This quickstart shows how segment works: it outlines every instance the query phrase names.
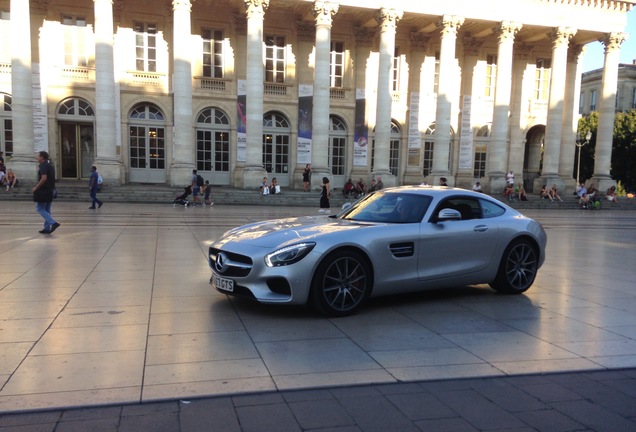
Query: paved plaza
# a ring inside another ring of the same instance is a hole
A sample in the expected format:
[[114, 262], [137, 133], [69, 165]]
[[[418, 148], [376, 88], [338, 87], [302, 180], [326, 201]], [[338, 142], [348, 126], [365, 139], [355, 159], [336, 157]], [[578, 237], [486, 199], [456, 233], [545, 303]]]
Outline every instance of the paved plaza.
[[[0, 205], [0, 415], [0, 431], [30, 417], [9, 412], [54, 410], [40, 415], [61, 416], [61, 410], [73, 408], [77, 428], [91, 411], [105, 413], [100, 419], [118, 418], [118, 430], [205, 430], [192, 427], [171, 428], [167, 418], [187, 419], [187, 410], [205, 404], [201, 415], [219, 414], [231, 426], [206, 430], [388, 430], [420, 430], [471, 430], [498, 429], [450, 412], [468, 401], [487, 400], [486, 412], [516, 398], [519, 407], [546, 402], [572, 402], [571, 394], [578, 394], [583, 402], [559, 409], [559, 417], [568, 411], [586, 413], [591, 420], [559, 429], [541, 428], [519, 418], [501, 425], [500, 430], [636, 430], [636, 406], [616, 414], [616, 423], [600, 424], [591, 406], [598, 402], [567, 385], [598, 382], [636, 402], [636, 292], [633, 287], [636, 258], [636, 213], [632, 211], [600, 212], [531, 210], [525, 212], [543, 223], [548, 233], [547, 259], [533, 287], [524, 296], [500, 296], [484, 285], [372, 300], [358, 315], [333, 320], [302, 307], [272, 307], [227, 297], [210, 289], [206, 255], [209, 242], [231, 227], [266, 218], [316, 214], [316, 208], [217, 206], [210, 208], [174, 208], [168, 204], [108, 204], [95, 212], [78, 202], [54, 202], [53, 213], [62, 225], [53, 235], [38, 234], [42, 222], [30, 202], [4, 202]], [[388, 402], [414, 410], [415, 399], [407, 396], [430, 386], [427, 395], [443, 415], [421, 418], [405, 415], [407, 422], [400, 426], [368, 420], [368, 428], [356, 420], [356, 410], [341, 410], [343, 398], [368, 400], [366, 419]], [[122, 429], [121, 417], [123, 412], [146, 412], [157, 427]], [[348, 420], [319, 423], [325, 412]], [[445, 397], [432, 397], [432, 388], [451, 390]], [[491, 386], [493, 394], [485, 397], [476, 387]], [[102, 430], [73, 428], [70, 419], [66, 429], [31, 429], [27, 430]], [[274, 417], [272, 426], [255, 420]], [[460, 421], [473, 428], [449, 426]], [[311, 407], [319, 407], [322, 414], [312, 413]]]

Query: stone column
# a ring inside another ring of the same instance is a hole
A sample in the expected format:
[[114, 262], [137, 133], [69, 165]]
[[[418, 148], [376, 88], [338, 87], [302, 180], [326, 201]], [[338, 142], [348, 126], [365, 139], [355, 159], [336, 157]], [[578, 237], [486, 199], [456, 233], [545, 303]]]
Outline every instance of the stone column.
[[[354, 99], [357, 95], [358, 91], [365, 92], [365, 97], [367, 101], [365, 105], [364, 124], [369, 125], [368, 120], [370, 116], [369, 101], [370, 93], [367, 88], [371, 86], [367, 77], [370, 70], [369, 66], [373, 47], [375, 44], [376, 32], [375, 28], [358, 27], [354, 29], [355, 39], [355, 50], [353, 50], [353, 65], [357, 65], [353, 69], [355, 88], [353, 89]], [[366, 154], [366, 159], [367, 163], [364, 165], [353, 165], [351, 171], [350, 176], [357, 181], [361, 176], [368, 184], [369, 182], [371, 151], [367, 144], [364, 151], [369, 150]], [[352, 163], [355, 163], [354, 159], [353, 144], [349, 152]]]
[[[430, 41], [430, 37], [424, 34], [412, 32], [410, 36], [410, 62], [413, 66], [409, 70], [409, 88], [418, 93], [418, 101], [417, 108], [418, 112], [412, 112], [411, 109], [415, 108], [412, 99], [414, 93], [409, 93], [409, 114], [408, 119], [409, 143], [408, 147], [407, 162], [404, 178], [404, 184], [417, 184], [422, 183], [423, 179], [422, 172], [423, 132], [426, 130], [420, 130], [420, 116], [421, 108], [424, 103], [422, 97], [424, 93], [422, 86], [422, 76], [423, 66]], [[419, 147], [411, 146], [411, 134], [416, 134], [420, 137]]]
[[172, 163], [170, 173], [170, 184], [174, 186], [186, 183], [192, 178], [192, 171], [195, 167], [195, 157], [196, 153], [194, 135], [192, 105], [192, 58], [190, 49], [192, 45], [191, 28], [191, 0], [173, 0], [173, 43], [174, 47], [173, 60], [173, 80], [172, 84], [173, 92], [174, 138]]
[[455, 57], [457, 32], [464, 21], [463, 17], [445, 15], [438, 25], [441, 29], [441, 42], [436, 114], [435, 132], [434, 139], [433, 163], [431, 174], [434, 184], [438, 184], [440, 177], [447, 177], [450, 186], [454, 185], [454, 180], [450, 178], [449, 162], [451, 115], [453, 87], [458, 84], [455, 80], [456, 74], [456, 61]]
[[563, 193], [569, 193], [575, 190], [577, 183], [573, 175], [575, 155], [576, 153], [576, 134], [578, 125], [581, 82], [581, 78], [585, 46], [578, 44], [571, 44], [568, 53], [568, 59], [563, 124], [561, 138], [561, 144], [559, 168], [559, 173], [564, 185]]
[[392, 186], [396, 184], [396, 178], [391, 174], [389, 166], [392, 98], [391, 86], [391, 74], [395, 52], [395, 37], [397, 22], [403, 17], [403, 12], [394, 9], [382, 8], [378, 13], [376, 19], [380, 26], [379, 67], [377, 93], [376, 122], [374, 138], [374, 157], [373, 176], [381, 176], [385, 186]]
[[[461, 124], [466, 121], [472, 119], [471, 112], [464, 111], [464, 96], [472, 97], [472, 101], [478, 100], [479, 95], [473, 93], [473, 88], [481, 88], [482, 82], [475, 83], [475, 80], [480, 78], [480, 76], [476, 77], [475, 72], [479, 59], [480, 51], [483, 45], [483, 41], [472, 37], [463, 37], [463, 44], [462, 80], [461, 87], [462, 101], [460, 101], [461, 105]], [[474, 181], [473, 175], [475, 146], [473, 134], [473, 128], [471, 123], [470, 131], [471, 137], [462, 137], [462, 139], [470, 138], [472, 143], [471, 148], [471, 166], [462, 167], [459, 163], [454, 183], [455, 186], [471, 189]], [[482, 186], [486, 191], [486, 186], [482, 181]], [[462, 156], [460, 149], [460, 163]], [[461, 127], [459, 133], [463, 133]]]
[[113, 24], [113, 0], [94, 0], [95, 30], [95, 66], [96, 128], [95, 132], [96, 142], [96, 158], [94, 163], [98, 168], [99, 172], [108, 184], [117, 185], [121, 184], [124, 177], [123, 165], [121, 161], [121, 156], [117, 155], [117, 126], [116, 91], [114, 71]]
[[[527, 109], [527, 101], [532, 99], [535, 78], [534, 73], [529, 73], [529, 68], [534, 71], [535, 59], [533, 51], [535, 46], [529, 44], [516, 42], [514, 46], [513, 59], [513, 71], [512, 80], [513, 84], [510, 109], [510, 136], [508, 166], [515, 174], [515, 181], [524, 181], [527, 192], [532, 192], [534, 179], [538, 176], [540, 165], [541, 147], [540, 142], [536, 146], [526, 143]], [[526, 153], [526, 145], [528, 145], [528, 149]]]
[[[34, 141], [33, 97], [32, 82], [31, 34], [29, 1], [19, 0], [11, 0], [10, 4], [11, 66], [12, 110], [13, 142], [13, 154], [10, 165], [17, 175], [27, 180], [36, 180], [36, 169]], [[9, 162], [5, 158], [5, 163]]]
[[318, 0], [314, 2], [313, 13], [315, 20], [315, 59], [313, 93], [312, 132], [312, 168], [315, 178], [320, 179], [324, 176], [331, 177], [328, 158], [329, 150], [329, 125], [330, 103], [330, 61], [331, 39], [332, 17], [338, 12], [339, 4], [326, 0]]
[[243, 174], [243, 186], [247, 188], [252, 187], [257, 187], [266, 172], [263, 166], [262, 157], [263, 113], [264, 108], [263, 99], [264, 86], [263, 47], [263, 24], [265, 12], [269, 5], [269, 0], [244, 0], [247, 19], [247, 65], [246, 70], [247, 74], [246, 117], [246, 162]]
[[555, 183], [559, 189], [563, 190], [563, 183], [558, 175], [559, 169], [561, 142], [561, 133], [563, 121], [564, 101], [565, 96], [567, 56], [569, 40], [575, 35], [576, 29], [560, 27], [549, 33], [553, 44], [550, 83], [550, 92], [548, 104], [548, 112], [544, 145], [543, 166], [542, 174], [540, 179], [541, 183], [550, 186]]
[[615, 105], [618, 74], [618, 69], [620, 57], [620, 45], [626, 40], [626, 34], [612, 32], [600, 40], [605, 46], [605, 51], [604, 66], [602, 76], [602, 84], [599, 107], [599, 123], [596, 136], [595, 158], [593, 179], [599, 190], [603, 192], [609, 187], [615, 183], [610, 177], [611, 159], [613, 139], [613, 132], [615, 116]]
[[521, 24], [505, 21], [499, 24], [494, 30], [498, 37], [498, 50], [492, 130], [492, 134], [488, 151], [488, 166], [489, 188], [491, 193], [498, 193], [503, 190], [506, 182], [505, 175], [507, 170], [508, 156], [509, 116], [511, 98], [512, 76], [513, 48], [515, 34], [521, 29]]

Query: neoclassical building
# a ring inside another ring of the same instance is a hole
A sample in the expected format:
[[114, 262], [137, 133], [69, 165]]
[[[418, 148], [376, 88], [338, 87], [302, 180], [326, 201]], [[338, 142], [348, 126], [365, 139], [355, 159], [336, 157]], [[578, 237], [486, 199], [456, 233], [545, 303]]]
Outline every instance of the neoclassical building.
[[93, 163], [110, 184], [141, 183], [187, 184], [194, 168], [213, 184], [255, 188], [263, 176], [276, 177], [282, 186], [301, 188], [304, 165], [312, 163], [315, 183], [325, 175], [339, 188], [349, 178], [381, 176], [385, 185], [433, 183], [446, 176], [452, 185], [467, 187], [478, 179], [489, 191], [500, 191], [510, 169], [529, 186], [546, 183], [572, 189], [576, 133], [581, 85], [581, 61], [586, 44], [599, 40], [605, 45], [605, 60], [598, 97], [599, 124], [593, 177], [602, 189], [613, 182], [609, 175], [620, 46], [625, 38], [626, 14], [636, 2], [625, 0], [447, 0], [442, 2], [395, 0], [0, 0], [0, 146], [8, 163], [24, 178], [35, 177], [34, 152], [47, 149], [61, 179], [85, 179]]

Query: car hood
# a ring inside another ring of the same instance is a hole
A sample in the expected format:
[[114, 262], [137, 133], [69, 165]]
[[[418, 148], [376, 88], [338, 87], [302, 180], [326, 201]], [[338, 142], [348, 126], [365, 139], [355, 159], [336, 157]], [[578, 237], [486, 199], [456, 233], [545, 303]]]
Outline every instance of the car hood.
[[317, 236], [334, 235], [340, 235], [344, 232], [365, 227], [381, 225], [376, 223], [360, 222], [319, 216], [302, 217], [264, 221], [235, 228], [225, 233], [214, 245], [219, 248], [232, 243], [262, 247], [277, 247], [295, 243], [299, 241], [313, 241]]

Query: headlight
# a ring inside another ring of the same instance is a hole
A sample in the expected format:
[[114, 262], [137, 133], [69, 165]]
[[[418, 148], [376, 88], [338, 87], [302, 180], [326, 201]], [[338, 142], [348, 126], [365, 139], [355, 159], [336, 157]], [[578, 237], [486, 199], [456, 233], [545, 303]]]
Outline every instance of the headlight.
[[301, 243], [279, 249], [265, 256], [265, 263], [270, 267], [289, 265], [299, 261], [304, 257], [315, 247], [315, 243]]

